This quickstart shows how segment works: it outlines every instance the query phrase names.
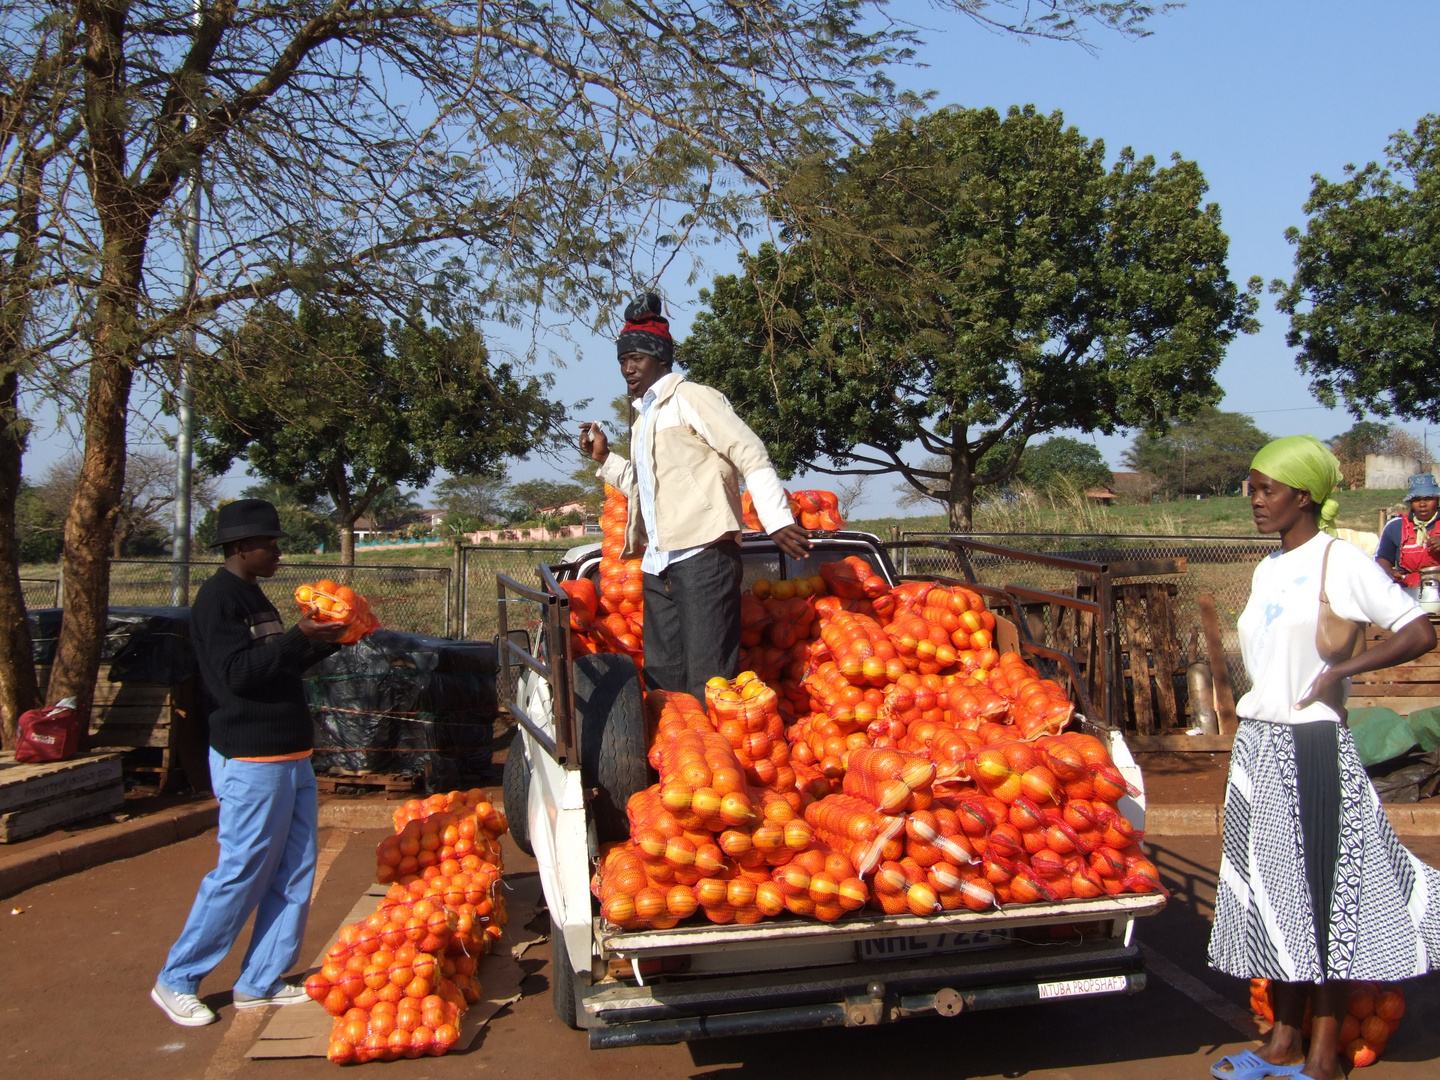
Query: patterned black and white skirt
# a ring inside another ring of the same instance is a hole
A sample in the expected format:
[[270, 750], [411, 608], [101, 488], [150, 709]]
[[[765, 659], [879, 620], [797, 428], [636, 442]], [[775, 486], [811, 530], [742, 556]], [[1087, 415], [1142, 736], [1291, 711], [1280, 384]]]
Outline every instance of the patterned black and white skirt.
[[[1400, 843], [1364, 770], [1349, 730], [1338, 725], [1305, 725], [1313, 731], [1244, 719], [1235, 737], [1226, 794], [1222, 856], [1209, 954], [1211, 967], [1237, 977], [1302, 982], [1342, 979], [1393, 981], [1421, 975], [1440, 964], [1440, 871], [1425, 865]], [[1329, 916], [1318, 924], [1313, 911], [1327, 907]]]

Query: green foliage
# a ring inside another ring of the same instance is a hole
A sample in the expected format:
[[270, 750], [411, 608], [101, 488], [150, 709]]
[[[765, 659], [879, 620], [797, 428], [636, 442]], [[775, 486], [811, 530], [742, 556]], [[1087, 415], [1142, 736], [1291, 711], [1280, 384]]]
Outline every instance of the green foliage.
[[[319, 550], [337, 551], [339, 547], [339, 533], [330, 515], [328, 500], [303, 498], [293, 487], [274, 481], [263, 481], [248, 486], [240, 492], [240, 497], [265, 499], [276, 506], [281, 528], [289, 535], [280, 539], [281, 549], [285, 554], [307, 556]], [[195, 531], [195, 557], [204, 559], [206, 551], [218, 555], [218, 549], [211, 550], [218, 528], [218, 505], [206, 511]]]
[[1082, 493], [1088, 489], [1098, 487], [1108, 488], [1113, 480], [1112, 473], [1096, 445], [1064, 436], [1054, 436], [1036, 445], [1026, 446], [1016, 476], [1025, 484], [1041, 492], [1078, 491]]
[[590, 493], [581, 484], [543, 479], [536, 479], [512, 484], [507, 493], [507, 504], [510, 523], [534, 520], [539, 520], [539, 510], [558, 507], [571, 502], [584, 501]]
[[438, 467], [462, 474], [491, 472], [507, 457], [525, 454], [550, 440], [564, 410], [548, 400], [548, 382], [516, 373], [509, 364], [493, 364], [473, 323], [462, 314], [426, 326], [416, 310], [386, 327], [359, 303], [314, 296], [304, 299], [294, 314], [272, 303], [258, 305], [219, 355], [215, 370], [197, 386], [197, 456], [217, 471], [244, 455], [254, 473], [294, 487], [303, 500], [327, 495], [335, 505], [343, 539], [380, 494], [401, 484], [424, 486]]
[[1285, 235], [1296, 248], [1294, 279], [1272, 282], [1279, 310], [1291, 317], [1287, 343], [1298, 349], [1297, 366], [1311, 377], [1312, 393], [1328, 407], [1341, 400], [1358, 417], [1366, 412], [1440, 421], [1440, 382], [1436, 378], [1436, 361], [1440, 354], [1440, 130], [1440, 115], [1430, 114], [1419, 120], [1413, 133], [1397, 132], [1387, 145], [1387, 165], [1345, 166], [1346, 179], [1336, 184], [1316, 175], [1304, 209], [1309, 218], [1304, 235], [1292, 226]]
[[1371, 421], [1362, 420], [1353, 425], [1349, 430], [1333, 438], [1329, 444], [1331, 450], [1343, 461], [1347, 459], [1359, 459], [1362, 463], [1366, 455], [1385, 453], [1394, 429], [1392, 425]]
[[20, 563], [50, 563], [58, 560], [63, 549], [63, 514], [47, 503], [41, 488], [22, 480], [17, 496], [15, 526]]
[[1156, 476], [1161, 492], [1169, 496], [1198, 494], [1223, 495], [1237, 492], [1248, 474], [1249, 464], [1256, 452], [1270, 440], [1271, 436], [1260, 430], [1247, 414], [1226, 412], [1207, 406], [1193, 420], [1176, 424], [1164, 435], [1140, 434], [1123, 457], [1128, 467]]
[[[784, 194], [791, 246], [766, 246], [744, 263], [745, 274], [717, 278], [678, 356], [691, 377], [721, 388], [766, 442], [783, 473], [828, 460], [848, 472], [896, 473], [917, 492], [950, 504], [953, 527], [968, 523], [976, 489], [1012, 479], [1030, 437], [1058, 429], [1112, 432], [1124, 426], [1160, 432], [1172, 418], [1189, 416], [1221, 395], [1214, 374], [1234, 335], [1254, 331], [1257, 281], [1244, 293], [1230, 281], [1225, 264], [1228, 241], [1197, 165], [1176, 157], [1164, 168], [1125, 149], [1107, 172], [1103, 145], [1028, 106], [1002, 117], [993, 110], [945, 110], [883, 132], [841, 161], [818, 159], [799, 172]], [[940, 469], [906, 461], [910, 444], [941, 463]]]
[[434, 486], [438, 505], [447, 512], [447, 527], [452, 531], [473, 531], [485, 523], [499, 522], [504, 519], [509, 496], [508, 471], [502, 463], [489, 474], [468, 474], [448, 477]]
[[[611, 399], [611, 422], [605, 424], [610, 451], [627, 458], [630, 454], [630, 422], [631, 402], [627, 395], [623, 393]], [[579, 455], [580, 465], [570, 475], [570, 481], [584, 489], [585, 493], [582, 499], [589, 513], [598, 516], [603, 507], [604, 499], [604, 483], [596, 474], [598, 465], [586, 455]]]
[[1366, 476], [1366, 455], [1394, 455], [1423, 461], [1426, 451], [1423, 443], [1407, 432], [1392, 425], [1371, 421], [1359, 421], [1348, 430], [1330, 441], [1330, 448], [1340, 462], [1345, 483], [1352, 487], [1364, 486]]

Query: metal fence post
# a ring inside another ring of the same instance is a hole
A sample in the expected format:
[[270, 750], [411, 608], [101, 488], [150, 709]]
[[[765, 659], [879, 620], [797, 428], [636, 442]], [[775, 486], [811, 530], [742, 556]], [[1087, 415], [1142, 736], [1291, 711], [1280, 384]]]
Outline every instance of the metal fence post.
[[1117, 646], [1116, 629], [1114, 623], [1114, 599], [1112, 578], [1107, 568], [1097, 575], [1097, 598], [1100, 608], [1100, 665], [1103, 678], [1102, 691], [1102, 711], [1108, 724], [1121, 730], [1125, 727], [1125, 715], [1123, 688], [1123, 676], [1120, 671], [1120, 651]]
[[452, 582], [447, 598], [447, 636], [451, 635], [452, 631], [460, 629], [459, 638], [464, 639], [460, 607], [465, 571], [465, 559], [462, 542], [458, 539], [454, 542], [452, 564]]

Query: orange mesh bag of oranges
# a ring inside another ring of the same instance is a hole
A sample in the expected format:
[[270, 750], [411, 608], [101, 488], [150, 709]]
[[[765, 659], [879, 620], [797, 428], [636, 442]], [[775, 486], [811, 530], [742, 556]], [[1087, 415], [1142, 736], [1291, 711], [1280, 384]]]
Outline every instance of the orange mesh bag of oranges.
[[[1398, 986], [1385, 987], [1379, 982], [1356, 981], [1352, 983], [1337, 1039], [1340, 1056], [1352, 1067], [1364, 1067], [1374, 1064], [1383, 1054], [1406, 1011], [1403, 989]], [[1265, 1029], [1275, 1022], [1269, 979], [1252, 979], [1250, 983], [1250, 1004], [1257, 1021]], [[1309, 1038], [1312, 1022], [1312, 1011], [1307, 1003], [1301, 1034]]]
[[392, 884], [375, 912], [364, 921], [344, 927], [320, 971], [306, 980], [305, 991], [335, 1017], [327, 1056], [340, 1064], [442, 1055], [458, 1042], [460, 1018], [481, 995], [478, 967], [480, 958], [491, 950], [507, 919], [499, 885], [502, 870], [497, 837], [506, 830], [504, 816], [475, 788], [408, 802], [394, 813], [397, 833], [377, 846], [377, 881]]
[[[784, 493], [790, 513], [796, 522], [809, 531], [835, 531], [844, 528], [844, 522], [838, 508], [838, 498], [835, 493], [824, 490], [808, 489], [792, 492], [787, 489]], [[763, 527], [755, 510], [751, 493], [747, 490], [742, 495], [742, 519], [746, 528], [752, 531], [762, 531]]]
[[381, 627], [378, 619], [373, 615], [368, 600], [349, 587], [326, 579], [310, 584], [302, 584], [295, 589], [294, 596], [297, 603], [305, 614], [319, 622], [337, 623], [349, 627], [339, 640], [340, 644], [351, 644]]

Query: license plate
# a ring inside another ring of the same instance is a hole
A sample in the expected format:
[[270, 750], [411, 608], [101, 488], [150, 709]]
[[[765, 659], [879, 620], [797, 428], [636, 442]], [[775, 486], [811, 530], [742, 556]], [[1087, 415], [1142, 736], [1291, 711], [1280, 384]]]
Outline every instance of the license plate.
[[1126, 976], [1111, 976], [1094, 978], [1071, 980], [1042, 984], [1038, 987], [1039, 997], [1043, 1000], [1122, 992], [1127, 989], [1128, 984]]
[[1011, 939], [1011, 932], [1006, 930], [963, 932], [916, 936], [896, 936], [861, 940], [857, 942], [858, 960], [882, 960], [913, 956], [961, 952], [992, 947], [1008, 943]]

